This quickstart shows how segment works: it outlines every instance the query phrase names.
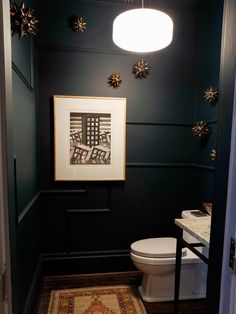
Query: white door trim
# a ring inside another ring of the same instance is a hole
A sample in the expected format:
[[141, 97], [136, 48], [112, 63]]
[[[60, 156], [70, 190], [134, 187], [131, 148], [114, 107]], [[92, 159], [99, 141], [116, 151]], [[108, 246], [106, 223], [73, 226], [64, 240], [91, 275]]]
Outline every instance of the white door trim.
[[224, 246], [223, 259], [221, 281], [221, 289], [220, 310], [220, 314], [236, 314], [236, 275], [229, 266], [230, 247], [230, 243], [231, 237], [236, 239], [236, 201], [235, 197], [236, 185], [236, 162], [235, 158], [236, 154], [236, 78], [235, 80], [234, 101], [233, 118], [232, 123], [231, 146], [230, 159], [227, 200], [226, 215], [225, 231]]
[[[11, 73], [12, 69], [11, 64], [11, 41], [10, 18], [10, 8], [9, 1], [0, 0], [0, 313], [7, 314], [12, 314], [11, 281], [10, 258], [9, 222], [8, 213], [7, 164], [7, 157], [6, 112], [7, 103], [8, 105], [11, 101], [11, 92], [12, 88]], [[1, 276], [5, 273], [4, 277]]]

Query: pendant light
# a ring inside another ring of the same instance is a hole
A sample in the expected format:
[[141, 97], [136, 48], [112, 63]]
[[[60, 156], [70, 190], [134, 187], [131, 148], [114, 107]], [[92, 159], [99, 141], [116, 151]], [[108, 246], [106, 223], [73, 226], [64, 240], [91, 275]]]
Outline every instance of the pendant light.
[[142, 0], [142, 8], [134, 9], [126, 11], [122, 13], [116, 17], [113, 23], [113, 42], [119, 47], [126, 50], [136, 52], [151, 52], [165, 48], [167, 46], [171, 43], [173, 35], [173, 22], [171, 18], [165, 13], [161, 11], [153, 9], [144, 8]]

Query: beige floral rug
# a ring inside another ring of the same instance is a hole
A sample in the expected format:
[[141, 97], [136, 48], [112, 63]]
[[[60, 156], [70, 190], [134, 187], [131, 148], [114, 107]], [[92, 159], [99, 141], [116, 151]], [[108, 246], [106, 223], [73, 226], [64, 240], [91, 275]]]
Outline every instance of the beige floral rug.
[[48, 314], [146, 314], [146, 312], [142, 302], [135, 288], [127, 285], [120, 285], [116, 286], [105, 286], [84, 288], [60, 290], [53, 290], [51, 293], [50, 303], [49, 305]]

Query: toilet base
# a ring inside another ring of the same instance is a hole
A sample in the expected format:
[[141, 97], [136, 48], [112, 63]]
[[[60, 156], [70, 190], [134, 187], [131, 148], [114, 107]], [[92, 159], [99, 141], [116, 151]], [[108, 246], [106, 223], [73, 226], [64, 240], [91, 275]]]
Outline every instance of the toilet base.
[[[164, 275], [144, 274], [143, 276], [142, 285], [138, 289], [141, 296], [144, 301], [149, 302], [153, 302], [174, 301], [174, 288], [175, 274], [174, 269], [167, 275], [169, 276]], [[206, 298], [206, 287], [205, 283], [206, 277], [206, 272], [202, 271], [201, 267], [206, 265], [197, 264], [193, 265], [184, 265], [181, 272], [181, 277], [179, 297], [180, 300]], [[204, 282], [204, 284], [201, 283]]]
[[[154, 296], [146, 295], [143, 290], [142, 286], [141, 285], [138, 289], [140, 295], [143, 301], [145, 301], [149, 303], [156, 302], [174, 301], [174, 299], [173, 295], [159, 296]], [[198, 294], [192, 294], [186, 295], [188, 294], [182, 295], [180, 293], [179, 297], [179, 300], [188, 300], [197, 299], [201, 299], [206, 297], [206, 295], [205, 293], [202, 293]]]

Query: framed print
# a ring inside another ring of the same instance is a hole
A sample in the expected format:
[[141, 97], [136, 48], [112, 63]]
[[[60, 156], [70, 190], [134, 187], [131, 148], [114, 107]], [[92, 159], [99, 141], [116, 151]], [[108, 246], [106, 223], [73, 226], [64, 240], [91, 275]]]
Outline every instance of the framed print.
[[126, 98], [91, 97], [75, 96], [54, 96], [54, 153], [55, 181], [82, 181], [125, 180], [125, 154], [126, 128]]

